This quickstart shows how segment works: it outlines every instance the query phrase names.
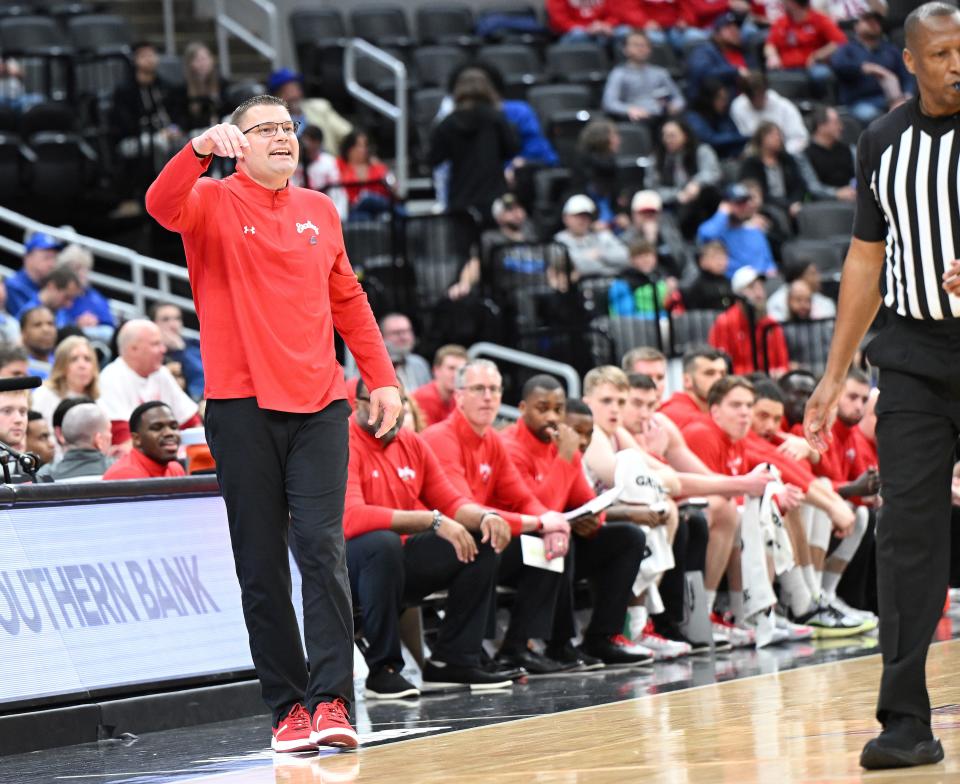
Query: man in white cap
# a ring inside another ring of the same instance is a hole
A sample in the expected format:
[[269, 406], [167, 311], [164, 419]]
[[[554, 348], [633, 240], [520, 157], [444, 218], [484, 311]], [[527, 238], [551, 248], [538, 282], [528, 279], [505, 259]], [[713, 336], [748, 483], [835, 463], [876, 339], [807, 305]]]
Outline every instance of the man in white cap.
[[693, 262], [693, 256], [674, 219], [670, 214], [663, 211], [663, 199], [655, 189], [638, 190], [633, 196], [631, 202], [630, 225], [619, 237], [622, 242], [629, 247], [637, 240], [642, 240], [653, 244], [657, 249], [658, 264], [677, 279], [685, 277], [685, 271]]
[[629, 264], [628, 248], [607, 229], [595, 230], [593, 224], [596, 214], [596, 205], [587, 195], [578, 194], [570, 197], [563, 206], [562, 217], [565, 229], [554, 236], [555, 241], [564, 245], [568, 250], [575, 277], [590, 275], [614, 275], [626, 268]]
[[708, 335], [708, 342], [713, 346], [726, 352], [732, 358], [734, 375], [744, 375], [761, 370], [776, 378], [785, 373], [789, 368], [789, 359], [785, 338], [780, 325], [766, 314], [766, 304], [765, 275], [750, 267], [741, 267], [734, 275], [731, 282], [732, 289], [737, 301], [716, 319]]

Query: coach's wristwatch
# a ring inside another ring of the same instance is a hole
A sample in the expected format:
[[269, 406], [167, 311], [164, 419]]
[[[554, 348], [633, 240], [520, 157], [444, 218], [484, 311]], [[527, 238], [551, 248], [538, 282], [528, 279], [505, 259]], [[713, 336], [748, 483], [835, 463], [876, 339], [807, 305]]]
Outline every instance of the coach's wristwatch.
[[436, 533], [439, 529], [442, 523], [443, 517], [439, 510], [435, 509], [431, 511], [433, 517], [431, 527], [432, 531]]

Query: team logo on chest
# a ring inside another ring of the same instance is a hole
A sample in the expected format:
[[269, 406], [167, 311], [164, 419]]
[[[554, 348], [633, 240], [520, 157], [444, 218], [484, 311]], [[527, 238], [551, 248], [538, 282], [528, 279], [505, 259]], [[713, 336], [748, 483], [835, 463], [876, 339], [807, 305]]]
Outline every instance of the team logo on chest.
[[487, 463], [481, 463], [479, 466], [479, 471], [481, 478], [484, 483], [488, 482], [492, 474], [492, 470], [491, 466]]
[[244, 234], [256, 234], [256, 229], [255, 227], [251, 225], [251, 226], [244, 225], [243, 230]]
[[397, 473], [400, 479], [406, 481], [413, 481], [416, 477], [416, 471], [409, 466], [397, 467]]
[[316, 236], [319, 232], [318, 228], [309, 220], [305, 221], [307, 222], [301, 223], [296, 223], [296, 227], [298, 234], [301, 234], [308, 229], [312, 229]]

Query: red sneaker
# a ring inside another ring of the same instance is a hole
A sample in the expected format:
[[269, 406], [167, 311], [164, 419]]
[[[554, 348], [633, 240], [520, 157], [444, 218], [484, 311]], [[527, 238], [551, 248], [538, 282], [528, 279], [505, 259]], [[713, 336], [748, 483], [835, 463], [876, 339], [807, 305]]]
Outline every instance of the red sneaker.
[[329, 746], [341, 748], [353, 749], [358, 746], [359, 740], [356, 732], [349, 722], [346, 705], [342, 700], [338, 698], [331, 702], [318, 704], [314, 712], [311, 723], [310, 742], [317, 746]]
[[293, 752], [315, 751], [318, 745], [309, 739], [311, 734], [310, 715], [302, 704], [297, 703], [277, 727], [273, 728], [273, 735], [271, 745], [273, 751], [286, 753]]

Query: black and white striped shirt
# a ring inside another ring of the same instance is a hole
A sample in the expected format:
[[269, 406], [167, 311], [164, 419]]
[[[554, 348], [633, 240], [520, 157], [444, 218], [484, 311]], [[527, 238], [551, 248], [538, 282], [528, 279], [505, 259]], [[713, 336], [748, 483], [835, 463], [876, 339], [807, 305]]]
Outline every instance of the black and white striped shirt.
[[960, 153], [960, 114], [942, 118], [930, 118], [919, 111], [918, 99], [914, 98], [872, 124], [860, 137], [857, 157], [857, 206], [853, 235], [867, 242], [886, 241], [886, 259], [880, 283], [884, 306], [904, 317], [920, 320], [939, 320], [960, 318], [960, 297], [947, 294], [941, 286], [945, 265], [960, 256], [960, 202], [958, 172]]

